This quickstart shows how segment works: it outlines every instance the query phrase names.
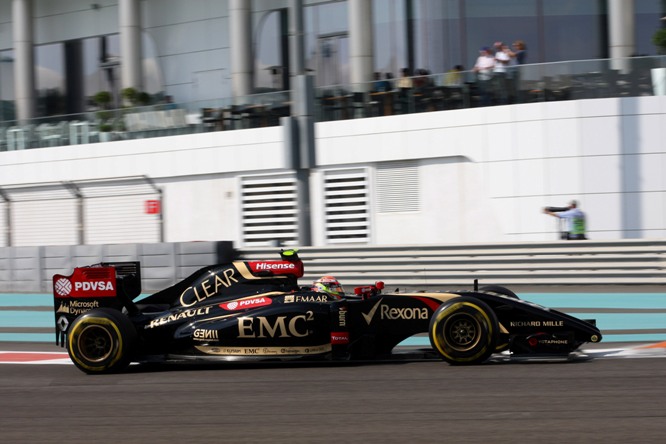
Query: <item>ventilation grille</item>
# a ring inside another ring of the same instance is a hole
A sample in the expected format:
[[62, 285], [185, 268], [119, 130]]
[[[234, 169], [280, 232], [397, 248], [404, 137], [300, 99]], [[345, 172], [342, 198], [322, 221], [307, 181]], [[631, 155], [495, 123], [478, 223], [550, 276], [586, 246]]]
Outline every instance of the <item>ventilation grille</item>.
[[247, 246], [268, 245], [295, 245], [298, 239], [297, 194], [297, 185], [295, 177], [291, 175], [282, 175], [278, 176], [246, 177], [241, 179], [243, 244]]
[[330, 171], [324, 172], [324, 181], [325, 217], [326, 237], [329, 244], [337, 243], [368, 242], [370, 230], [369, 215], [369, 202], [368, 177], [366, 169], [354, 169], [350, 170]]
[[376, 183], [376, 189], [378, 209], [378, 213], [403, 212], [414, 212], [420, 210], [420, 188], [418, 166], [416, 162], [392, 162], [377, 166]]

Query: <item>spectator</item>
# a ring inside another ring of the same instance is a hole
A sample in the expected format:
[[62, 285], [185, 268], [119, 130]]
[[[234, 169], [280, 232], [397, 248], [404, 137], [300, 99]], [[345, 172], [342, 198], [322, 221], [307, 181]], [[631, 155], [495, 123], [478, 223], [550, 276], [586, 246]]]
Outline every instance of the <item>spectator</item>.
[[386, 91], [391, 91], [394, 89], [393, 78], [394, 78], [392, 74], [393, 73], [388, 72], [386, 73], [385, 74], [385, 79], [388, 84], [388, 90]]
[[495, 50], [495, 63], [493, 71], [493, 79], [495, 96], [499, 104], [504, 104], [508, 103], [508, 94], [507, 71], [511, 58], [509, 54], [510, 51], [508, 46], [501, 42], [495, 42], [494, 46]]
[[413, 80], [413, 87], [417, 89], [429, 86], [430, 82], [429, 71], [425, 69], [416, 69], [416, 75]]
[[479, 49], [480, 54], [475, 63], [473, 70], [476, 74], [477, 78], [477, 85], [480, 96], [480, 106], [486, 106], [491, 104], [491, 82], [496, 59], [491, 55], [491, 51], [489, 47], [483, 47]]
[[586, 217], [583, 211], [579, 209], [576, 201], [572, 200], [567, 208], [559, 208], [547, 207], [543, 209], [544, 213], [567, 221], [569, 230], [562, 233], [562, 238], [569, 240], [586, 240]]
[[463, 82], [463, 75], [464, 67], [461, 65], [455, 65], [452, 69], [447, 72], [444, 78], [444, 86], [451, 87], [458, 87], [462, 86]]
[[391, 86], [389, 82], [386, 80], [381, 79], [381, 75], [379, 72], [375, 72], [374, 77], [373, 90], [377, 92], [386, 92], [391, 90]]
[[397, 87], [400, 89], [411, 89], [413, 86], [413, 81], [411, 77], [411, 73], [409, 68], [403, 68], [401, 71], [401, 76], [399, 80], [398, 81]]
[[522, 65], [526, 63], [527, 54], [525, 42], [521, 40], [516, 40], [512, 45], [512, 49], [508, 52], [511, 58], [511, 68], [509, 74], [509, 78], [513, 85], [510, 89], [514, 92], [517, 103], [524, 103], [524, 95], [520, 87], [520, 69], [517, 65]]
[[511, 55], [517, 65], [521, 65], [526, 63], [527, 53], [526, 48], [526, 44], [521, 40], [516, 40], [512, 45], [514, 49], [511, 51]]
[[177, 109], [177, 105], [173, 102], [173, 97], [170, 95], [166, 95], [164, 99], [164, 109], [167, 110]]

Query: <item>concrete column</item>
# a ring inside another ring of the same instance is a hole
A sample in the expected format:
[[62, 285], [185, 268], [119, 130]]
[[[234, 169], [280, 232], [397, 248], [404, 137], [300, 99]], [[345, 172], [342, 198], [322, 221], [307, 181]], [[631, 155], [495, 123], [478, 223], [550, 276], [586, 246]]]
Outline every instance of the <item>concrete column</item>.
[[[634, 0], [608, 0], [608, 19], [610, 55], [611, 59], [617, 59], [629, 57], [635, 53], [635, 19]], [[612, 68], [623, 70], [628, 69], [628, 61], [624, 60], [613, 60], [611, 64]]]
[[15, 59], [14, 66], [15, 97], [17, 113], [17, 117], [21, 122], [35, 117], [35, 65], [33, 45], [33, 31], [32, 0], [13, 0], [12, 9], [12, 15], [14, 55]]
[[252, 94], [253, 90], [253, 62], [252, 39], [251, 0], [231, 0], [229, 5], [231, 70], [232, 84], [232, 93], [235, 98], [246, 96]]
[[370, 83], [364, 83], [373, 81], [374, 62], [373, 55], [373, 34], [372, 11], [372, 0], [348, 0], [348, 7], [349, 33], [350, 58], [350, 76], [352, 87], [355, 92], [363, 92], [370, 89]]
[[142, 48], [141, 29], [141, 21], [140, 4], [139, 0], [119, 0], [119, 17], [121, 72], [121, 89], [132, 87], [139, 91], [143, 90]]

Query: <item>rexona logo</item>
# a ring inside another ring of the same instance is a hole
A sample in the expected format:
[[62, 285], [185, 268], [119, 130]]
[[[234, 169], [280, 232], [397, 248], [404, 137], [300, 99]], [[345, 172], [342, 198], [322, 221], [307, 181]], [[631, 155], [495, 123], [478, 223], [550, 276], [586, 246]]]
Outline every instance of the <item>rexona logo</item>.
[[427, 308], [423, 307], [419, 308], [400, 308], [390, 307], [387, 305], [381, 305], [381, 319], [398, 320], [407, 320], [424, 319], [428, 319], [428, 312]]
[[368, 325], [370, 325], [378, 309], [382, 320], [425, 320], [429, 319], [428, 309], [425, 307], [392, 307], [385, 304], [381, 304], [382, 300], [381, 298], [370, 310], [368, 313], [361, 313]]
[[273, 301], [269, 298], [263, 297], [256, 298], [242, 300], [238, 300], [218, 305], [223, 309], [230, 311], [234, 311], [264, 306], [270, 305]]

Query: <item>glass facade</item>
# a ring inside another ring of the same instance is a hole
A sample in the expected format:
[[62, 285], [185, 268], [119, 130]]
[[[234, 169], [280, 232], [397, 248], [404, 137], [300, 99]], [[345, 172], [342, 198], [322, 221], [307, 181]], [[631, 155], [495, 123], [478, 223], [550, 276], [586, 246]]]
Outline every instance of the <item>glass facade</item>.
[[[88, 38], [35, 46], [35, 72], [37, 111], [37, 118], [54, 115], [82, 113], [96, 106], [92, 98], [98, 91], [108, 91], [112, 93], [114, 107], [118, 107], [122, 104], [120, 90], [120, 39], [118, 34]], [[154, 102], [161, 100], [163, 93], [163, 81], [161, 69], [157, 62], [157, 52], [154, 44], [144, 33], [142, 42], [144, 55], [143, 62], [143, 79], [144, 91], [150, 94]], [[2, 71], [4, 79], [6, 73]]]
[[0, 51], [0, 121], [15, 120], [16, 118], [14, 86], [14, 53], [11, 49], [4, 51]]
[[259, 21], [255, 32], [256, 40], [255, 44], [256, 52], [254, 72], [255, 72], [255, 92], [260, 93], [264, 92], [284, 90], [283, 73], [287, 65], [283, 65], [283, 37], [284, 31], [282, 27], [283, 19], [283, 15], [287, 12], [282, 10], [276, 10], [264, 14]]
[[[469, 70], [478, 56], [478, 49], [498, 41], [511, 42], [522, 39], [527, 45], [527, 63], [598, 59], [609, 57], [607, 0], [371, 0], [373, 13], [374, 71], [397, 76], [403, 67], [426, 70], [431, 73], [444, 73], [457, 64]], [[112, 91], [115, 105], [120, 105], [120, 46], [118, 34], [35, 45], [36, 108], [38, 116], [83, 112], [90, 108], [92, 96], [99, 91]], [[315, 86], [348, 85], [350, 78], [348, 5], [346, 1], [304, 2], [305, 44], [305, 66], [316, 79]], [[256, 93], [289, 89], [289, 61], [288, 10], [282, 1], [280, 9], [258, 12], [254, 22], [253, 36], [255, 83]], [[666, 0], [634, 0], [636, 56], [657, 54], [650, 38], [656, 29], [666, 25], [661, 19], [666, 13]], [[155, 42], [145, 32], [142, 37], [144, 88], [156, 102], [163, 96], [164, 83]], [[13, 52], [9, 49], [0, 52], [0, 118], [9, 120], [15, 117], [14, 104]]]

